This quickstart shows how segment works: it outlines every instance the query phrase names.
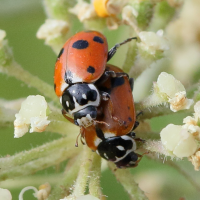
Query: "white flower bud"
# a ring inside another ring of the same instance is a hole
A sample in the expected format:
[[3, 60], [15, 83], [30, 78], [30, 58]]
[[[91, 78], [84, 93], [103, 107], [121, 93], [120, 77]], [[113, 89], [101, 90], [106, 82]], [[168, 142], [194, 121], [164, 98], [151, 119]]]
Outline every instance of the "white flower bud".
[[89, 194], [88, 195], [84, 195], [82, 196], [76, 197], [72, 195], [69, 196], [64, 198], [65, 199], [59, 199], [62, 200], [100, 200], [98, 198], [93, 196]]
[[176, 125], [172, 124], [169, 124], [160, 132], [161, 140], [162, 143], [165, 148], [179, 158], [188, 157], [194, 154], [198, 148], [197, 142], [193, 136], [193, 135], [189, 133], [187, 129], [185, 129], [181, 126]]
[[46, 200], [48, 197], [51, 191], [51, 187], [49, 183], [45, 183], [45, 184], [39, 186], [39, 190], [36, 195], [38, 199], [39, 200]]
[[6, 36], [6, 32], [5, 31], [0, 29], [0, 49], [3, 45], [3, 41]]
[[43, 25], [38, 30], [36, 35], [38, 39], [43, 39], [45, 40], [45, 44], [49, 44], [56, 40], [57, 39], [66, 35], [69, 29], [69, 26], [67, 22], [62, 20], [51, 19], [47, 19]]
[[169, 45], [167, 40], [164, 36], [163, 38], [163, 32], [164, 31], [160, 30], [156, 33], [152, 32], [148, 32], [144, 31], [139, 33], [139, 35], [141, 42], [139, 43], [137, 43], [138, 48], [143, 52], [145, 53], [145, 52], [150, 55], [156, 56], [158, 54], [162, 53], [167, 50], [169, 49]]
[[21, 107], [21, 108], [18, 114], [15, 115], [16, 119], [14, 122], [15, 131], [14, 134], [15, 136], [13, 137], [17, 138], [22, 137], [28, 130], [29, 125], [31, 124], [31, 128], [30, 132], [40, 132], [44, 131], [46, 127], [50, 122], [47, 118], [48, 107], [47, 102], [46, 102], [44, 97], [39, 95], [33, 96], [34, 95], [30, 95], [22, 102]]
[[121, 13], [122, 9], [128, 2], [128, 0], [110, 0], [106, 1], [107, 3], [107, 10], [110, 15], [119, 15], [117, 14]]
[[138, 15], [137, 9], [136, 11], [132, 6], [128, 5], [126, 6], [122, 9], [122, 17], [123, 23], [128, 25], [134, 28], [135, 30], [136, 28], [139, 33], [139, 31], [137, 27], [137, 21], [136, 19]]
[[194, 112], [195, 119], [197, 124], [199, 124], [200, 118], [200, 101], [199, 101], [194, 105], [194, 109], [195, 113]]
[[75, 200], [100, 200], [98, 198], [93, 196], [89, 194], [87, 195], [80, 196]]
[[[166, 100], [170, 103], [170, 109], [174, 112], [184, 109], [189, 109], [191, 105], [192, 105], [194, 101], [191, 99], [187, 99], [186, 96], [186, 92], [184, 87], [181, 82], [174, 78], [172, 75], [165, 72], [162, 72], [159, 76], [157, 80], [156, 87], [159, 89], [155, 92], [157, 92], [157, 95]], [[166, 98], [167, 96], [167, 100]]]
[[0, 188], [0, 199], [3, 200], [12, 200], [12, 196], [9, 190]]
[[69, 9], [69, 13], [70, 12], [73, 14], [77, 15], [78, 19], [82, 22], [85, 20], [95, 17], [96, 17], [96, 13], [92, 4], [90, 4], [82, 0], [78, 0], [78, 3], [73, 8]]
[[191, 161], [194, 166], [195, 170], [198, 171], [199, 171], [200, 163], [200, 151], [197, 151], [195, 154], [189, 157], [189, 161]]

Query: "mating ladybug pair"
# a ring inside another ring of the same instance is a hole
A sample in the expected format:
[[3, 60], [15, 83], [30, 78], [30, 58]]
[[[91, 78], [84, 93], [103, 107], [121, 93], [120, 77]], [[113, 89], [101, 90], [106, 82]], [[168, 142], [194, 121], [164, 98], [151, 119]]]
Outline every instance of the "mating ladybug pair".
[[117, 67], [106, 64], [116, 52], [117, 48], [123, 44], [137, 38], [130, 38], [123, 42], [116, 45], [108, 51], [108, 46], [106, 38], [101, 33], [94, 31], [84, 31], [76, 34], [67, 41], [59, 54], [56, 62], [54, 80], [55, 91], [63, 107], [62, 112], [65, 118], [81, 127], [81, 133], [87, 144], [90, 148], [98, 153], [102, 157], [113, 162], [119, 167], [132, 167], [137, 166], [141, 156], [135, 153], [136, 147], [136, 140], [140, 140], [135, 138], [135, 133], [131, 131], [136, 127], [134, 103], [132, 95], [133, 79], [129, 79], [127, 74]]

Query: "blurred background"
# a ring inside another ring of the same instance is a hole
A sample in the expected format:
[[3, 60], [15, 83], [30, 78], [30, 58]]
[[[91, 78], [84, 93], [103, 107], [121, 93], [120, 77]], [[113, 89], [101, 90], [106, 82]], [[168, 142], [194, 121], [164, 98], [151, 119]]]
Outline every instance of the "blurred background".
[[[46, 17], [41, 0], [31, 0], [27, 1], [21, 0], [0, 0], [0, 29], [5, 30], [7, 34], [7, 38], [14, 54], [15, 60], [25, 69], [34, 75], [51, 84], [53, 89], [53, 80], [54, 66], [57, 56], [49, 46], [44, 45], [44, 41], [36, 39], [36, 33], [38, 29], [44, 22]], [[174, 168], [159, 162], [148, 159], [144, 157], [137, 168], [131, 170], [142, 189], [150, 195], [148, 196], [155, 200], [179, 200], [181, 196], [189, 200], [199, 200], [200, 192], [178, 171]], [[7, 156], [22, 151], [27, 150], [60, 137], [59, 135], [47, 132], [27, 134], [20, 139], [14, 139], [13, 131], [13, 127], [7, 128], [0, 128], [0, 156]], [[16, 99], [38, 94], [36, 90], [32, 88], [28, 88], [24, 83], [0, 73], [0, 90], [1, 98], [9, 100]], [[101, 184], [104, 194], [108, 196], [107, 200], [121, 199], [125, 200], [130, 198], [108, 169], [102, 173]], [[170, 116], [151, 119], [151, 125], [154, 131], [158, 131], [171, 122], [178, 124], [182, 123], [183, 114], [180, 114], [175, 117]], [[127, 38], [127, 28], [122, 26], [116, 31], [112, 32], [106, 31], [105, 34], [108, 37], [109, 47], [112, 47], [116, 42]], [[199, 172], [194, 171], [192, 164], [183, 160], [177, 162], [200, 186], [200, 176]], [[17, 184], [14, 180], [9, 182], [8, 189], [12, 192], [13, 200], [17, 199], [22, 188], [27, 185]], [[59, 170], [55, 167], [37, 173], [33, 176], [42, 175], [47, 178], [49, 173], [54, 173], [59, 174], [65, 165], [63, 162]], [[122, 47], [119, 51], [118, 56], [115, 56], [110, 63], [120, 66], [123, 62], [123, 52], [127, 47]], [[34, 200], [35, 199], [32, 195], [32, 191], [29, 191], [24, 194], [24, 199]], [[81, 31], [78, 21], [74, 21], [74, 29], [76, 32]]]

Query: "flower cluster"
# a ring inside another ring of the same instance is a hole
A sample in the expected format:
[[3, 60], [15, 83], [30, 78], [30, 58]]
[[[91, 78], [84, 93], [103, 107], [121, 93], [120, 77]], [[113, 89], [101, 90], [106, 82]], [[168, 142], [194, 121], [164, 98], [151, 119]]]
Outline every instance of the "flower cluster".
[[21, 108], [19, 112], [15, 116], [16, 118], [14, 122], [15, 131], [14, 132], [15, 138], [17, 138], [21, 137], [26, 133], [28, 132], [29, 126], [30, 125], [31, 126], [30, 131], [30, 133], [35, 132], [43, 132], [47, 126], [50, 122], [47, 118], [49, 111], [47, 103], [44, 97], [39, 95], [35, 95], [37, 96], [28, 96], [26, 100], [22, 102]]
[[183, 119], [183, 121], [184, 125], [178, 125], [170, 124], [165, 127], [160, 133], [162, 143], [166, 149], [172, 153], [172, 155], [174, 155], [179, 158], [188, 157], [189, 159], [195, 167], [195, 170], [199, 170], [200, 164], [199, 156], [200, 140], [200, 122], [199, 124], [200, 118], [200, 101], [198, 101], [194, 106], [194, 112], [193, 117], [189, 116]]

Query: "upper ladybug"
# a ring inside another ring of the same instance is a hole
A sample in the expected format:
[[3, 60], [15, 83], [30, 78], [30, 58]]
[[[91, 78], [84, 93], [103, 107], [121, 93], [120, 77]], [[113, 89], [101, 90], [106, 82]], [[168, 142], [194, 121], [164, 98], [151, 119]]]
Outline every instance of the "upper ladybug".
[[91, 83], [95, 81], [100, 78], [103, 73], [105, 69], [106, 64], [108, 55], [108, 45], [105, 36], [98, 32], [94, 31], [83, 31], [76, 34], [69, 39], [67, 41], [64, 45], [59, 54], [56, 62], [54, 79], [55, 89], [56, 94], [60, 97], [66, 87], [71, 84], [81, 82]]
[[64, 45], [59, 54], [55, 65], [54, 82], [55, 91], [57, 96], [61, 97], [65, 89], [70, 85], [76, 83], [93, 83], [101, 77], [105, 70], [106, 62], [110, 60], [116, 52], [119, 47], [124, 44], [134, 39], [138, 39], [135, 37], [129, 38], [121, 43], [117, 44], [108, 51], [108, 46], [107, 41], [104, 35], [96, 31], [83, 31], [76, 34], [67, 40], [67, 41]]

